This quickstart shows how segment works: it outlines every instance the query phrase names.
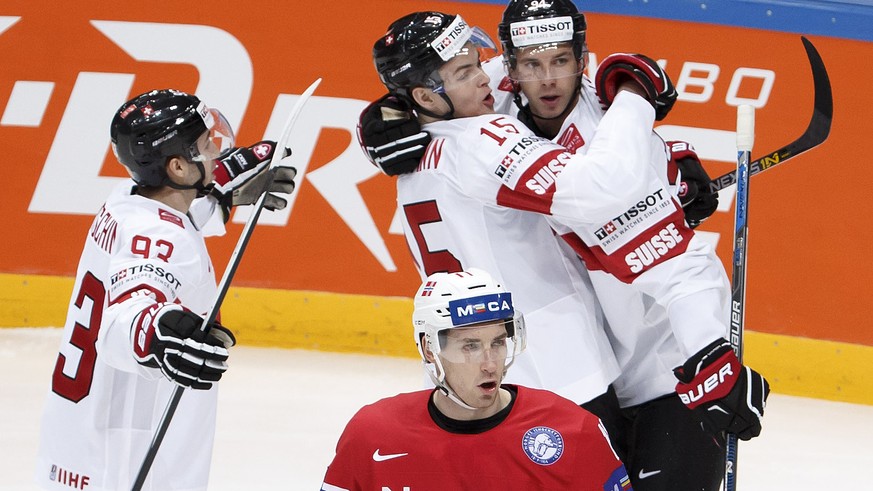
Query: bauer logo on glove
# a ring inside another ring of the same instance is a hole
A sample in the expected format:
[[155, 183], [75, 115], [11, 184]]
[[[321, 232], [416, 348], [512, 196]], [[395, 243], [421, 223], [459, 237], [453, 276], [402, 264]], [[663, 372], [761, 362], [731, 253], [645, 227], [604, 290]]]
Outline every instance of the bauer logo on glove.
[[769, 391], [769, 385], [765, 378], [754, 370], [740, 363], [730, 345], [725, 339], [718, 339], [695, 354], [681, 366], [674, 369], [674, 373], [679, 382], [676, 386], [676, 391], [682, 401], [700, 420], [709, 431], [733, 433], [742, 440], [748, 440], [759, 435], [762, 428], [762, 420]]

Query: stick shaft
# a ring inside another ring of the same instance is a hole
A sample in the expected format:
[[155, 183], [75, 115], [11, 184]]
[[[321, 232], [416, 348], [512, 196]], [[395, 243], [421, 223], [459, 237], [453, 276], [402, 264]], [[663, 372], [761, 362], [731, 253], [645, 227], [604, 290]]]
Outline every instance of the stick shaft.
[[[731, 290], [731, 315], [728, 339], [740, 362], [742, 362], [745, 303], [745, 293], [748, 234], [749, 190], [749, 168], [751, 151], [754, 141], [754, 109], [750, 106], [745, 105], [738, 107], [737, 124], [737, 180], [735, 212], [734, 245], [732, 263]], [[725, 491], [735, 491], [736, 485], [738, 448], [736, 434], [726, 434]]]

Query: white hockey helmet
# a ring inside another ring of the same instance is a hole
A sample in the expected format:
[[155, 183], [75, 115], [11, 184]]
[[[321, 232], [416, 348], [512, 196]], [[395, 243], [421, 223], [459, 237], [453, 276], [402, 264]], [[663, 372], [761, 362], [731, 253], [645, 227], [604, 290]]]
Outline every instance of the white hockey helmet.
[[[507, 349], [504, 367], [508, 370], [517, 354], [524, 350], [527, 343], [523, 315], [514, 309], [511, 296], [491, 275], [480, 269], [471, 268], [466, 271], [454, 273], [436, 273], [429, 276], [420, 287], [414, 298], [413, 322], [417, 348], [431, 377], [436, 385], [444, 388], [445, 375], [439, 356], [444, 338], [440, 336], [441, 332], [450, 329], [472, 327], [479, 324], [504, 320], [507, 334]], [[430, 363], [425, 356], [426, 349], [435, 355], [435, 363]]]

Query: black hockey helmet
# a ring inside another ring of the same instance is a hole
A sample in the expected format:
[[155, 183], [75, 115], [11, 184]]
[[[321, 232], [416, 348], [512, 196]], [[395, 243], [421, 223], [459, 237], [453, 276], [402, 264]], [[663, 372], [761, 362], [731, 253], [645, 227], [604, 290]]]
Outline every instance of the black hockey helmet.
[[392, 92], [408, 96], [410, 89], [417, 87], [426, 87], [440, 93], [442, 87], [442, 81], [437, 71], [442, 65], [458, 54], [467, 42], [472, 42], [477, 49], [484, 48], [497, 50], [493, 42], [479, 27], [471, 27], [458, 15], [451, 15], [438, 12], [416, 12], [402, 17], [391, 24], [386, 33], [374, 44], [373, 51], [374, 64], [383, 84]]
[[586, 33], [587, 26], [584, 14], [579, 12], [572, 0], [511, 0], [504, 11], [502, 20], [498, 27], [498, 35], [504, 54], [504, 58], [509, 67], [514, 68], [516, 64], [515, 49], [527, 46], [565, 42], [572, 42], [574, 53], [577, 59], [582, 60], [587, 56]]
[[206, 131], [211, 131], [210, 138], [216, 144], [218, 153], [233, 146], [233, 133], [230, 126], [220, 112], [209, 108], [195, 96], [173, 89], [149, 91], [126, 102], [118, 109], [111, 123], [110, 134], [113, 151], [117, 158], [129, 171], [134, 181], [141, 186], [157, 187], [168, 184], [165, 164], [169, 157], [180, 156], [191, 162], [200, 162], [216, 156], [207, 157], [197, 143]]

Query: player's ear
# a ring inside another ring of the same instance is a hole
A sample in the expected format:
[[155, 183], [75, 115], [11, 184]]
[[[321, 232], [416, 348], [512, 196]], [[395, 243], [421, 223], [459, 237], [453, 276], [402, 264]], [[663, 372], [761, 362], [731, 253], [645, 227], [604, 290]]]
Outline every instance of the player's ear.
[[437, 109], [437, 98], [435, 93], [430, 89], [423, 87], [417, 87], [412, 90], [411, 95], [416, 104], [428, 110], [433, 111]]
[[428, 348], [426, 344], [425, 346], [424, 352], [425, 358], [429, 363], [434, 363], [435, 359], [435, 356], [429, 348]]
[[174, 156], [167, 159], [166, 172], [168, 177], [176, 177], [175, 181], [176, 180], [183, 179], [186, 171], [185, 166], [186, 161], [182, 158], [178, 156]]

